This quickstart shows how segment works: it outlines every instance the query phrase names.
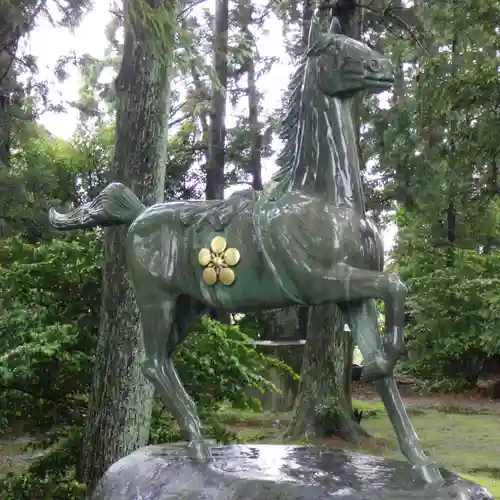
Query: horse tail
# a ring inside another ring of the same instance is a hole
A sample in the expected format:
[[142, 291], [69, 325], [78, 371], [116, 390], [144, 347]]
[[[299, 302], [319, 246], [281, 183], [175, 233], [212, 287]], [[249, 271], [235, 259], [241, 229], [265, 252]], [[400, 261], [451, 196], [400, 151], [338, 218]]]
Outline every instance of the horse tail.
[[73, 209], [65, 213], [59, 213], [53, 207], [49, 211], [49, 220], [52, 226], [60, 230], [66, 230], [86, 228], [90, 228], [98, 226], [105, 227], [131, 224], [146, 208], [129, 188], [122, 184], [114, 181], [105, 188], [91, 201]]

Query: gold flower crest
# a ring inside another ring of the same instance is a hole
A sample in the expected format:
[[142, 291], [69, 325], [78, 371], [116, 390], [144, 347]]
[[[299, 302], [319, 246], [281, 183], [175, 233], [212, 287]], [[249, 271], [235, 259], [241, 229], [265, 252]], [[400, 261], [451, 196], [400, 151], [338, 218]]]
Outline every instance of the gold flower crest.
[[230, 268], [239, 264], [240, 258], [240, 252], [235, 248], [227, 248], [227, 240], [221, 236], [217, 236], [211, 241], [210, 248], [202, 248], [199, 252], [198, 257], [198, 261], [201, 266], [206, 267], [203, 271], [202, 277], [205, 282], [210, 285], [214, 285], [219, 282], [224, 285], [228, 286], [234, 283], [236, 277], [234, 271]]

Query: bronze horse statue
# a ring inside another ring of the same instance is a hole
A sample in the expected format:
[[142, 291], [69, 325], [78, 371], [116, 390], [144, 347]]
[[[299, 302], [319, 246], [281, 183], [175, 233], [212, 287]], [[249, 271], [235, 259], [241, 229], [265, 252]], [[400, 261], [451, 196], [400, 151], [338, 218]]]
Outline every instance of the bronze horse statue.
[[[280, 169], [261, 193], [251, 190], [237, 192], [227, 200], [172, 202], [162, 203], [146, 208], [128, 187], [112, 182], [91, 202], [63, 214], [51, 209], [49, 217], [53, 226], [61, 230], [130, 224], [126, 244], [128, 266], [140, 314], [145, 350], [144, 372], [176, 419], [199, 458], [210, 458], [209, 447], [205, 445], [195, 405], [179, 378], [172, 361], [173, 352], [183, 342], [195, 321], [209, 310], [220, 309], [229, 312], [241, 312], [334, 302], [339, 306], [364, 357], [364, 378], [375, 381], [390, 418], [402, 452], [428, 483], [443, 482], [438, 467], [425, 455], [410, 421], [393, 376], [394, 366], [403, 349], [404, 309], [407, 291], [397, 274], [383, 271], [384, 254], [380, 234], [366, 214], [355, 130], [351, 114], [351, 98], [360, 91], [375, 93], [389, 89], [393, 82], [393, 70], [389, 60], [366, 45], [343, 35], [335, 18], [326, 34], [321, 30], [319, 18], [311, 22], [308, 46], [290, 83], [288, 108], [280, 131], [284, 147], [277, 161]], [[386, 335], [380, 336], [375, 299], [385, 301]]]

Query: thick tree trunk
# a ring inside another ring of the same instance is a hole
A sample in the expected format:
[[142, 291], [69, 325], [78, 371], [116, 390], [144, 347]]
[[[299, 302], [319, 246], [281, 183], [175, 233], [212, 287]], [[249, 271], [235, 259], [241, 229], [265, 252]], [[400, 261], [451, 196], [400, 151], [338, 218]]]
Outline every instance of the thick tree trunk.
[[256, 190], [262, 190], [263, 186], [262, 177], [261, 152], [261, 147], [262, 139], [259, 121], [259, 101], [257, 87], [255, 61], [252, 57], [248, 62], [248, 70], [247, 74], [248, 80], [248, 94], [249, 116], [249, 120], [251, 136], [250, 169], [252, 177], [252, 187]]
[[338, 307], [332, 304], [319, 306], [310, 308], [307, 339], [300, 373], [301, 377], [292, 420], [284, 434], [289, 438], [318, 438], [332, 436], [337, 436], [349, 441], [355, 442], [367, 434], [352, 418], [351, 383], [352, 345], [344, 331], [344, 319]]
[[[209, 115], [208, 111], [202, 110], [199, 114], [199, 118], [202, 134], [202, 138], [201, 142], [205, 159], [205, 165], [208, 166], [208, 159], [209, 155], [208, 151], [209, 137]], [[193, 60], [191, 67], [191, 72], [195, 88], [197, 93], [200, 97], [206, 94], [207, 90], [202, 82], [201, 77], [194, 61]]]
[[225, 145], [226, 130], [225, 126], [227, 82], [228, 74], [227, 58], [228, 42], [228, 0], [216, 0], [216, 8], [214, 20], [213, 63], [218, 82], [212, 86], [212, 104], [210, 118], [208, 158], [206, 186], [206, 199], [224, 199], [224, 179]]
[[0, 168], [6, 169], [9, 163], [11, 131], [11, 124], [10, 107], [15, 76], [13, 69], [14, 58], [17, 51], [17, 47], [20, 35], [20, 29], [15, 22], [14, 16], [18, 14], [10, 2], [0, 3], [0, 93]]
[[[326, 435], [334, 435], [350, 441], [356, 440], [363, 432], [358, 423], [352, 419], [351, 376], [351, 369], [353, 354], [353, 342], [350, 334], [344, 331], [344, 320], [338, 307], [334, 303], [309, 308], [306, 343], [301, 372], [301, 378], [295, 405], [294, 416], [285, 434], [296, 438], [301, 436], [312, 437], [322, 437]], [[343, 29], [350, 36], [355, 36], [354, 31], [359, 31], [359, 22], [352, 18], [353, 8], [349, 1], [338, 5], [347, 9], [340, 17]], [[311, 13], [311, 4], [309, 0], [304, 0], [304, 18], [303, 41], [305, 44]], [[318, 418], [318, 412], [322, 408], [328, 411], [328, 418]]]
[[[80, 478], [92, 490], [109, 466], [117, 460], [147, 443], [149, 432], [152, 405], [153, 387], [143, 376], [141, 366], [143, 347], [138, 324], [138, 315], [134, 297], [127, 275], [124, 251], [127, 228], [109, 228], [105, 234], [106, 261], [103, 272], [103, 292], [100, 336], [96, 353], [95, 374], [89, 404], [89, 411], [85, 433]], [[167, 54], [156, 54], [145, 41], [152, 35], [146, 27], [131, 22], [130, 15], [125, 15], [125, 37], [122, 63], [116, 82], [117, 97], [116, 140], [110, 180], [117, 180], [129, 186], [144, 203], [163, 200], [165, 176], [167, 133], [170, 97], [169, 74], [171, 59]], [[164, 14], [161, 0], [150, 0], [149, 5]], [[125, 7], [125, 12], [135, 0], [131, 0]], [[175, 15], [174, 2], [171, 15]]]
[[[213, 47], [213, 64], [217, 81], [212, 86], [212, 99], [210, 115], [208, 152], [206, 183], [206, 200], [224, 199], [225, 177], [224, 167], [225, 163], [225, 150], [226, 128], [225, 124], [226, 112], [226, 100], [228, 73], [228, 63], [227, 59], [228, 43], [229, 0], [216, 0], [216, 6], [214, 20]], [[222, 323], [230, 324], [230, 314], [222, 310], [212, 311], [212, 316]]]

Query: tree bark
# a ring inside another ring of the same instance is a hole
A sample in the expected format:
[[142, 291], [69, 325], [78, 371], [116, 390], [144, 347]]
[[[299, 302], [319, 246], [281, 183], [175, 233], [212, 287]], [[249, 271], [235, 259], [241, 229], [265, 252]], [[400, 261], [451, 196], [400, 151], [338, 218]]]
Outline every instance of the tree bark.
[[[446, 236], [448, 244], [446, 255], [446, 263], [447, 267], [453, 267], [455, 263], [456, 248], [457, 212], [454, 200], [456, 196], [456, 185], [452, 174], [448, 183], [448, 205], [446, 208]], [[449, 156], [448, 169], [451, 169], [455, 162], [456, 151], [455, 142], [455, 135], [458, 128], [458, 121], [455, 108], [452, 104], [449, 111]], [[460, 56], [459, 47], [458, 33], [455, 33], [452, 42], [451, 67], [450, 76], [452, 80], [456, 79], [456, 74], [458, 69]]]
[[[95, 373], [90, 398], [79, 479], [86, 484], [91, 492], [110, 465], [147, 443], [151, 416], [153, 387], [143, 376], [141, 366], [143, 348], [134, 296], [127, 276], [125, 249], [126, 228], [110, 228], [105, 231], [105, 250], [106, 260], [103, 272], [103, 290], [100, 335], [96, 353]], [[136, 0], [125, 0], [125, 36], [122, 62], [116, 82], [117, 99], [116, 106], [116, 143], [111, 168], [111, 179], [127, 184], [144, 203], [163, 201], [164, 194], [167, 136], [170, 99], [170, 55], [155, 53], [146, 42], [151, 35], [149, 29], [133, 21], [127, 10]], [[148, 0], [149, 6], [165, 15], [162, 0]], [[172, 17], [176, 15], [175, 1], [170, 8]]]
[[317, 3], [312, 0], [303, 0], [302, 11], [302, 24], [301, 43], [304, 50], [307, 46], [310, 26], [310, 24], [314, 13], [315, 3]]
[[[353, 419], [351, 389], [351, 370], [354, 346], [351, 335], [344, 331], [344, 319], [336, 304], [327, 304], [309, 308], [308, 317], [306, 343], [301, 371], [301, 377], [292, 420], [285, 434], [291, 437], [323, 437], [327, 435], [333, 435], [349, 441], [357, 441], [361, 435], [366, 435], [358, 423]], [[354, 36], [354, 31], [359, 30], [359, 21], [352, 18], [354, 10], [349, 2], [338, 2], [338, 10], [345, 6], [346, 12], [339, 12], [343, 30], [349, 36]], [[304, 0], [304, 22], [309, 26], [311, 5], [310, 0]], [[307, 29], [304, 25], [302, 42], [306, 43]], [[318, 412], [328, 412], [328, 418], [319, 418]]]
[[11, 120], [10, 111], [13, 88], [15, 82], [14, 65], [14, 61], [21, 32], [20, 27], [15, 18], [20, 14], [9, 1], [0, 5], [0, 17], [1, 21], [0, 32], [0, 168], [7, 169], [9, 163], [10, 151], [11, 129]]
[[251, 137], [250, 166], [250, 170], [252, 177], [252, 188], [259, 191], [263, 189], [261, 157], [261, 147], [262, 139], [259, 121], [259, 100], [257, 88], [255, 61], [253, 55], [248, 62], [248, 69], [247, 73], [248, 83], [248, 95], [249, 117], [249, 121]]
[[218, 81], [212, 85], [212, 104], [210, 118], [208, 158], [206, 186], [206, 196], [207, 200], [224, 198], [224, 179], [225, 145], [226, 130], [225, 126], [226, 104], [226, 97], [228, 73], [227, 55], [228, 47], [228, 21], [229, 13], [228, 0], [216, 0], [216, 8], [214, 20], [213, 47], [213, 63], [216, 76]]
[[[208, 111], [202, 110], [199, 114], [199, 119], [201, 128], [202, 136], [202, 141], [203, 152], [205, 159], [205, 163], [208, 167], [208, 159], [209, 155], [208, 151], [209, 137], [209, 115]], [[201, 79], [198, 68], [196, 66], [194, 60], [191, 65], [191, 72], [193, 79], [194, 85], [198, 96], [202, 96], [208, 93]]]
[[246, 69], [247, 78], [248, 116], [251, 141], [248, 171], [252, 177], [252, 189], [259, 191], [263, 189], [262, 175], [261, 154], [262, 138], [259, 120], [259, 96], [257, 86], [256, 63], [255, 40], [250, 28], [253, 20], [254, 6], [250, 0], [246, 0], [239, 3], [239, 8], [241, 19], [241, 28], [248, 42], [248, 46], [254, 49], [249, 55], [242, 67]]
[[367, 435], [358, 423], [352, 419], [351, 370], [353, 351], [352, 344], [348, 339], [349, 335], [344, 332], [344, 320], [339, 308], [335, 304], [311, 307], [309, 311], [308, 332], [300, 376], [300, 381], [292, 419], [284, 434], [289, 438], [319, 438], [336, 436], [351, 442], [357, 442], [360, 437]]

